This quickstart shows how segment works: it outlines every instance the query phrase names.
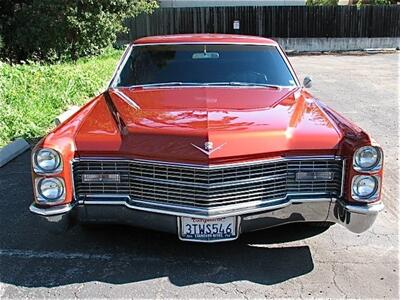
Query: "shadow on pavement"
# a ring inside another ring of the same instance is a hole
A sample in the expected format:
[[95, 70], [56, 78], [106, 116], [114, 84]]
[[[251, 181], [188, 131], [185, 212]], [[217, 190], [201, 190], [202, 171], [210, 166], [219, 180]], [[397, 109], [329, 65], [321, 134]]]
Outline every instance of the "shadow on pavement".
[[322, 233], [322, 229], [312, 228], [301, 224], [297, 224], [246, 234], [236, 241], [216, 244], [201, 244], [180, 242], [176, 236], [145, 230], [120, 226], [111, 226], [89, 229], [77, 226], [62, 235], [56, 235], [48, 232], [50, 224], [39, 226], [39, 219], [28, 212], [32, 192], [29, 161], [30, 152], [27, 152], [0, 170], [0, 199], [2, 208], [0, 212], [1, 239], [0, 266], [1, 282], [18, 286], [33, 287], [50, 287], [95, 281], [117, 284], [136, 282], [155, 278], [166, 277], [175, 285], [182, 286], [205, 282], [222, 283], [243, 280], [270, 285], [303, 275], [313, 270], [314, 266], [309, 246], [291, 247], [280, 243], [307, 238]]

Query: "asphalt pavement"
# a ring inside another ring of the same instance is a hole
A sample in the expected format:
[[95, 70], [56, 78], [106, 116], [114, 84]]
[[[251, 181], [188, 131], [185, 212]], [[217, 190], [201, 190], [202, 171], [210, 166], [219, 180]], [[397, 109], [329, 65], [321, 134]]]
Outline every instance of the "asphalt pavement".
[[0, 298], [106, 298], [110, 297], [137, 298], [305, 298], [399, 298], [398, 232], [399, 138], [399, 54], [394, 54], [297, 56], [289, 58], [300, 76], [310, 75], [313, 79], [312, 93], [370, 133], [383, 147], [385, 154], [384, 200], [386, 207], [370, 230], [362, 234], [353, 234], [336, 224], [326, 231], [299, 224], [289, 225], [242, 235], [238, 241], [216, 244], [198, 244], [179, 241], [177, 236], [128, 227], [114, 226], [91, 228], [75, 227], [64, 234], [49, 233], [50, 225], [40, 223], [38, 218], [30, 214], [28, 210], [32, 195], [29, 160], [30, 153], [26, 152], [0, 170]]

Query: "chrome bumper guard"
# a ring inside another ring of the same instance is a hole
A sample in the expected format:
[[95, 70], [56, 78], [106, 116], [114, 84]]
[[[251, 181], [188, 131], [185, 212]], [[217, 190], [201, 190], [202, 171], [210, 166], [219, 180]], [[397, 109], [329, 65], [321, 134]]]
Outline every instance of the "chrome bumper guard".
[[[294, 199], [283, 201], [268, 206], [252, 207], [252, 209], [233, 211], [226, 211], [222, 214], [199, 214], [183, 210], [179, 211], [166, 211], [161, 208], [157, 209], [144, 205], [139, 205], [127, 199], [119, 201], [111, 200], [90, 200], [49, 208], [39, 208], [34, 202], [30, 207], [30, 212], [45, 217], [48, 221], [53, 222], [65, 221], [65, 216], [78, 209], [78, 220], [100, 222], [104, 221], [109, 222], [135, 225], [175, 233], [174, 229], [166, 230], [162, 223], [176, 222], [178, 216], [185, 216], [210, 219], [211, 218], [229, 216], [241, 216], [241, 224], [240, 233], [296, 222], [320, 222], [324, 221], [338, 223], [354, 233], [360, 233], [369, 229], [374, 222], [379, 212], [383, 210], [384, 206], [382, 202], [366, 205], [350, 205], [339, 199], [323, 198], [312, 198], [308, 199]], [[146, 216], [152, 216], [152, 226], [146, 226]], [[159, 228], [157, 226], [157, 217], [160, 221]], [[127, 217], [130, 213], [133, 217]]]
[[352, 232], [357, 233], [361, 233], [367, 230], [372, 226], [375, 221], [377, 217], [378, 213], [384, 209], [384, 204], [380, 201], [376, 203], [364, 205], [352, 205], [344, 203], [341, 199], [332, 202], [327, 220], [328, 221], [337, 223], [345, 227]]

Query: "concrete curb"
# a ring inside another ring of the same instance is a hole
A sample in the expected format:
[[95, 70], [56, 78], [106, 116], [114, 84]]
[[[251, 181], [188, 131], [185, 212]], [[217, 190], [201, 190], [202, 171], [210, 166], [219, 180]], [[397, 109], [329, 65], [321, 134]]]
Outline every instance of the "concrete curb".
[[380, 53], [384, 53], [395, 52], [397, 51], [396, 48], [368, 48], [363, 50], [370, 54]]
[[400, 51], [393, 48], [382, 48], [378, 49], [366, 49], [360, 50], [338, 51], [304, 51], [302, 52], [291, 49], [287, 50], [285, 50], [285, 53], [289, 56], [302, 56], [323, 55], [358, 55], [358, 56], [362, 55], [383, 54], [397, 53]]
[[68, 110], [64, 112], [55, 118], [54, 121], [55, 125], [59, 125], [70, 117], [81, 108], [78, 106], [71, 106]]
[[30, 148], [30, 146], [23, 138], [19, 138], [14, 141], [0, 149], [0, 167], [2, 167], [15, 158]]
[[362, 51], [368, 49], [400, 49], [400, 37], [383, 37], [381, 38], [272, 38], [275, 40], [286, 50], [293, 50], [299, 52], [319, 52]]

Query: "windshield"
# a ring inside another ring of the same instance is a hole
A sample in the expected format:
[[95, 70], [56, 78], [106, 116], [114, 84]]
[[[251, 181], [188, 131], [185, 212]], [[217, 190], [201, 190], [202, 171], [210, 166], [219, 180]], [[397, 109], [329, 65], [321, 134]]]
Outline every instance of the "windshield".
[[114, 84], [119, 87], [129, 87], [139, 85], [160, 85], [164, 86], [173, 85], [249, 85], [282, 86], [295, 86], [295, 81], [286, 63], [275, 46], [257, 45], [233, 45], [197, 44], [195, 45], [160, 45], [138, 46], [134, 47]]

